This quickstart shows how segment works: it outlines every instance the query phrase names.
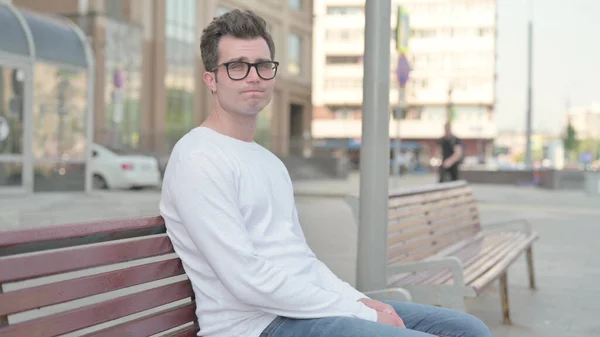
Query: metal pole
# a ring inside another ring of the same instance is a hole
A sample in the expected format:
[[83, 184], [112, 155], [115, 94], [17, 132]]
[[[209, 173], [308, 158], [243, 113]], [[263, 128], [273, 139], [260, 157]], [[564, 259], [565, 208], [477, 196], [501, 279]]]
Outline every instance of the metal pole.
[[[403, 117], [404, 111], [406, 109], [405, 94], [405, 87], [400, 85], [398, 88], [398, 101], [397, 110], [393, 117], [395, 122], [396, 130], [396, 134], [394, 148], [394, 159], [392, 167], [394, 175], [399, 177], [401, 174], [401, 166], [399, 160], [401, 153], [400, 146], [401, 148], [400, 126], [400, 122]], [[397, 182], [397, 178], [393, 181]], [[399, 186], [394, 185], [395, 188]]]
[[363, 88], [362, 141], [360, 159], [361, 163], [358, 241], [357, 288], [362, 291], [382, 289], [386, 287], [387, 238], [389, 157], [389, 103], [391, 16], [391, 2], [387, 0], [366, 0], [365, 17], [364, 69]]
[[533, 34], [533, 24], [530, 19], [528, 26], [528, 85], [527, 106], [526, 129], [526, 151], [525, 160], [526, 168], [530, 169], [533, 168], [532, 147], [531, 141], [532, 133], [532, 56]]

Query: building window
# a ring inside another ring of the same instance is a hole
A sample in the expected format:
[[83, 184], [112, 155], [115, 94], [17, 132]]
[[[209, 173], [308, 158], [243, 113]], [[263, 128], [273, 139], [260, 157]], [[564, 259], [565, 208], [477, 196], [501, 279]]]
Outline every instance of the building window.
[[331, 116], [335, 119], [355, 119], [360, 117], [361, 111], [361, 107], [359, 106], [339, 106], [335, 105], [333, 106], [329, 106], [328, 108], [331, 113]]
[[350, 15], [363, 14], [364, 12], [364, 7], [360, 6], [328, 6], [327, 9], [327, 15]]
[[416, 29], [411, 32], [412, 36], [420, 38], [431, 38], [436, 37], [437, 33], [438, 32], [434, 29]]
[[289, 7], [292, 9], [297, 10], [301, 10], [303, 6], [303, 0], [288, 0]]
[[177, 1], [168, 1], [166, 11], [166, 64], [165, 85], [167, 105], [167, 127], [166, 142], [167, 150], [170, 150], [181, 137], [195, 126], [194, 116], [195, 68], [196, 32], [196, 0], [179, 0]]
[[110, 18], [120, 20], [122, 11], [121, 6], [121, 0], [106, 0], [105, 5], [106, 11], [106, 15]]
[[299, 75], [302, 70], [301, 62], [302, 56], [301, 58], [302, 52], [302, 39], [299, 35], [291, 33], [288, 37], [288, 73], [292, 75]]
[[362, 63], [362, 55], [338, 55], [334, 56], [326, 56], [326, 64], [358, 64]]
[[329, 29], [325, 31], [325, 36], [326, 40], [330, 41], [345, 42], [351, 42], [362, 43], [364, 38], [364, 29], [341, 29], [335, 28], [337, 29]]

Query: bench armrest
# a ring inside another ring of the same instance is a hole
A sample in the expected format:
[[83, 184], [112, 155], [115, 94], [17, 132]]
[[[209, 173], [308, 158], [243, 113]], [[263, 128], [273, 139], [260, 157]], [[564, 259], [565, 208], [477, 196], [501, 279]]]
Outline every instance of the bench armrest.
[[390, 288], [386, 289], [366, 292], [364, 294], [368, 296], [372, 299], [380, 301], [391, 301], [408, 302], [412, 302], [412, 297], [409, 292], [405, 289], [401, 288]]
[[527, 233], [532, 233], [532, 227], [530, 223], [527, 219], [514, 219], [512, 220], [504, 221], [487, 224], [482, 224], [482, 229], [491, 231], [516, 229], [524, 231]]
[[439, 259], [426, 261], [407, 263], [394, 264], [387, 267], [388, 276], [397, 275], [395, 274], [423, 271], [434, 269], [450, 269], [452, 274], [453, 282], [454, 286], [465, 287], [462, 264], [459, 259], [455, 257], [445, 257]]

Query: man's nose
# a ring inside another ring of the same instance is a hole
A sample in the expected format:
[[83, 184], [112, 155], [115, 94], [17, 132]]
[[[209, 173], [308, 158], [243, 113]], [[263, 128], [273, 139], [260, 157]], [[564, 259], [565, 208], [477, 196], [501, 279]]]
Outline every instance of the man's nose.
[[260, 78], [258, 75], [258, 73], [256, 67], [252, 66], [251, 66], [247, 77], [246, 78], [247, 81], [252, 82], [257, 82], [261, 79]]

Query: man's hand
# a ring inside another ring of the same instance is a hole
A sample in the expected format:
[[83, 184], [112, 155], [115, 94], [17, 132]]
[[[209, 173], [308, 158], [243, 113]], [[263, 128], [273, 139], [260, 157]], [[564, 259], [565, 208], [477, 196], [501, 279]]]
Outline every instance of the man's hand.
[[444, 160], [442, 164], [442, 167], [448, 169], [446, 168], [450, 168], [453, 164], [453, 163], [450, 159], [449, 157], [448, 159]]
[[367, 306], [377, 311], [378, 319], [377, 321], [380, 323], [396, 326], [402, 328], [406, 328], [403, 321], [396, 312], [393, 307], [389, 305], [382, 302], [370, 299], [362, 299], [359, 301], [363, 303]]

